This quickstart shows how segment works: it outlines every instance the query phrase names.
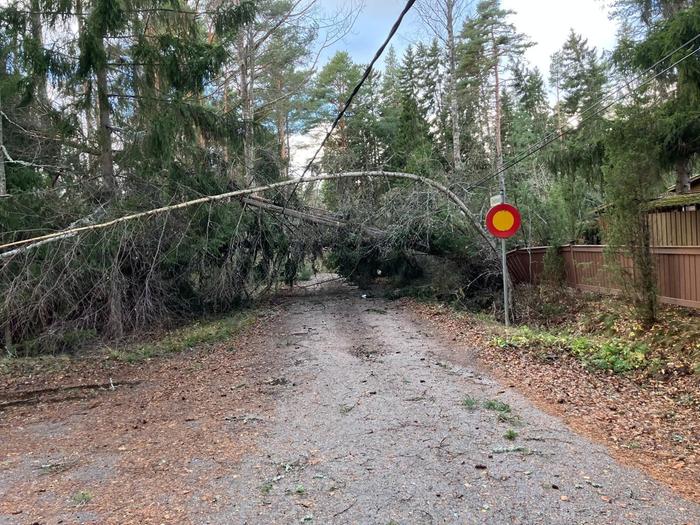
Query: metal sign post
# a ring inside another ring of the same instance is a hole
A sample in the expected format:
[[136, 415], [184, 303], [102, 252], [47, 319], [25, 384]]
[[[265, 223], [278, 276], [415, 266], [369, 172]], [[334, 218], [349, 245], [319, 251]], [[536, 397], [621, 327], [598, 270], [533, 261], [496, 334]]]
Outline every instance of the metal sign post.
[[[487, 215], [486, 226], [490, 233], [501, 240], [501, 245], [503, 285], [505, 325], [510, 326], [511, 319], [510, 310], [510, 294], [509, 286], [510, 282], [507, 264], [507, 247], [506, 240], [514, 236], [520, 228], [522, 219], [518, 210], [505, 202], [505, 187], [502, 185], [501, 194], [498, 199], [501, 203], [493, 206]], [[498, 198], [493, 197], [492, 203]]]

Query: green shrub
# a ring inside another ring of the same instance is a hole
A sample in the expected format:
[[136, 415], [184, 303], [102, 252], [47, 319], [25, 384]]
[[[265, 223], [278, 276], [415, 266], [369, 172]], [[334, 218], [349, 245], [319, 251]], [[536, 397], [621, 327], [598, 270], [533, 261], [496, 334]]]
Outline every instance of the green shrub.
[[652, 363], [646, 358], [650, 350], [648, 346], [642, 343], [626, 343], [622, 341], [613, 339], [600, 340], [592, 337], [557, 334], [541, 331], [535, 331], [528, 327], [517, 328], [510, 336], [496, 338], [491, 342], [495, 345], [502, 348], [511, 347], [537, 350], [543, 353], [548, 353], [552, 350], [571, 353], [588, 367], [604, 370], [609, 370], [615, 373], [625, 373], [647, 367]]

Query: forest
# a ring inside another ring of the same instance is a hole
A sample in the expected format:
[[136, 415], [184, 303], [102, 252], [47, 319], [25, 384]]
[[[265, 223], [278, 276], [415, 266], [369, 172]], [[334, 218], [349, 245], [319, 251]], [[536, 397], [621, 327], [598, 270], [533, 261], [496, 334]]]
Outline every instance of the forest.
[[[637, 270], [627, 274], [629, 297], [643, 323], [653, 321], [657, 308], [650, 259], [646, 204], [674, 184], [679, 195], [688, 192], [700, 148], [700, 6], [691, 0], [614, 0], [611, 13], [620, 27], [614, 51], [602, 52], [573, 30], [552, 58], [550, 71], [540, 71], [525, 60], [532, 38], [519, 32], [498, 0], [418, 0], [414, 7], [425, 29], [401, 54], [390, 46], [373, 69], [341, 50], [328, 58], [326, 50], [346, 36], [362, 16], [361, 6], [351, 3], [333, 13], [319, 0], [8, 0], [0, 10], [0, 337], [7, 355], [33, 355], [74, 350], [97, 338], [117, 339], [149, 327], [234, 310], [324, 267], [362, 285], [381, 274], [408, 289], [418, 278], [433, 280], [419, 291], [480, 308], [496, 305], [501, 281], [498, 257], [482, 226], [492, 196], [499, 193], [499, 176], [505, 176], [508, 201], [518, 205], [524, 218], [522, 231], [508, 243], [510, 248], [600, 242], [629, 254]], [[293, 163], [295, 137], [314, 137], [314, 147], [342, 112], [321, 153], [302, 169]], [[426, 270], [426, 257], [449, 269], [441, 278]], [[127, 222], [116, 219], [156, 209], [161, 212]], [[466, 206], [458, 208], [443, 188]], [[345, 112], [346, 103], [357, 86], [361, 86]]]

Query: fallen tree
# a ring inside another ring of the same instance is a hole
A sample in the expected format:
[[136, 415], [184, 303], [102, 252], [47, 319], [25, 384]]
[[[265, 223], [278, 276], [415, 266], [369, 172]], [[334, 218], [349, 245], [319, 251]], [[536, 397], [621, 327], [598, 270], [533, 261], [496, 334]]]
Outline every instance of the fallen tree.
[[[311, 270], [321, 258], [346, 278], [375, 275], [406, 277], [417, 252], [455, 260], [459, 271], [452, 271], [457, 283], [472, 281], [471, 265], [479, 272], [497, 272], [494, 258], [482, 252], [492, 248], [476, 218], [457, 195], [438, 182], [411, 174], [384, 172], [351, 172], [292, 180], [186, 200], [191, 193], [178, 194], [184, 202], [158, 207], [163, 197], [158, 193], [139, 195], [139, 204], [153, 208], [108, 220], [103, 219], [131, 206], [126, 197], [98, 213], [74, 214], [69, 228], [37, 237], [14, 240], [7, 230], [0, 260], [0, 324], [7, 352], [27, 355], [71, 350], [94, 337], [118, 338], [127, 333], [174, 320], [228, 311], [270, 290], [280, 282], [292, 283]], [[372, 202], [359, 193], [342, 213], [295, 204], [287, 208], [291, 186], [322, 181], [362, 178], [409, 180], [420, 185], [393, 185], [382, 202]], [[439, 224], [451, 224], [453, 233], [439, 234], [451, 243], [446, 250], [430, 232]]]
[[[0, 253], [0, 258], [4, 258], [19, 254], [34, 247], [72, 237], [80, 233], [91, 232], [116, 226], [124, 223], [204, 204], [226, 201], [237, 198], [300, 184], [349, 178], [369, 178], [374, 177], [413, 180], [433, 188], [441, 193], [457, 206], [462, 213], [468, 218], [472, 226], [496, 255], [499, 255], [492, 240], [476, 216], [457, 195], [445, 186], [431, 179], [413, 174], [379, 171], [369, 171], [367, 172], [352, 172], [336, 174], [321, 175], [298, 180], [287, 180], [258, 187], [238, 190], [211, 196], [204, 197], [173, 205], [164, 206], [146, 211], [128, 215], [104, 222], [71, 228], [58, 232], [12, 242], [0, 245], [0, 250], [22, 247], [8, 252]], [[278, 211], [286, 213], [286, 208]]]

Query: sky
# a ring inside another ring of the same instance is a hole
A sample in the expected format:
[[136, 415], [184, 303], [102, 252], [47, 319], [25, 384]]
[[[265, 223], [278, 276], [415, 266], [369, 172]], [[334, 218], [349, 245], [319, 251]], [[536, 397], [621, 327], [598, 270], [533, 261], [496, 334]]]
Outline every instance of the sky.
[[[531, 66], [537, 66], [546, 79], [548, 75], [551, 55], [562, 47], [571, 28], [588, 39], [590, 45], [595, 46], [599, 51], [612, 49], [615, 43], [616, 25], [609, 19], [604, 0], [501, 0], [502, 8], [516, 12], [510, 19], [519, 32], [526, 34], [536, 45], [527, 50], [526, 57]], [[324, 51], [321, 60], [321, 65], [338, 51], [347, 51], [356, 63], [368, 63], [384, 40], [405, 4], [405, 0], [365, 0], [364, 7], [352, 29], [343, 39]], [[399, 57], [411, 43], [432, 38], [424, 29], [414, 8], [405, 19], [399, 31], [392, 41]], [[313, 154], [314, 147], [323, 135], [315, 132], [312, 136], [295, 136], [291, 138], [293, 168], [298, 168], [308, 162]], [[330, 13], [337, 12], [348, 5], [348, 0], [320, 0], [321, 8]], [[363, 0], [352, 0], [359, 3]]]
[[[549, 68], [549, 57], [562, 46], [571, 27], [588, 39], [590, 44], [600, 49], [611, 49], [615, 41], [616, 26], [608, 17], [608, 13], [603, 0], [501, 0], [502, 8], [516, 12], [510, 19], [519, 31], [525, 34], [538, 44], [526, 52], [528, 60], [546, 74]], [[364, 7], [351, 32], [324, 53], [324, 58], [331, 57], [336, 51], [347, 50], [356, 62], [368, 63], [383, 41], [405, 4], [405, 0], [364, 0]], [[409, 44], [418, 40], [431, 38], [425, 31], [414, 8], [409, 14], [392, 42], [399, 55]], [[320, 0], [323, 9], [332, 12], [348, 4], [348, 0]]]

